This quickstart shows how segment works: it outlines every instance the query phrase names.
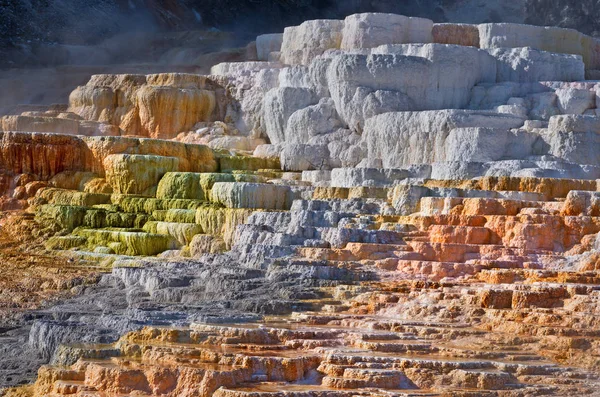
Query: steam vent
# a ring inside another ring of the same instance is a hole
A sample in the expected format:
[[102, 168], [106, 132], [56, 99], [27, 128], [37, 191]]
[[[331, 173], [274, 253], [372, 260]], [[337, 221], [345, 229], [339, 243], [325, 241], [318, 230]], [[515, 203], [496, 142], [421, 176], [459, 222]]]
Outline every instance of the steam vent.
[[68, 95], [68, 105], [24, 106], [0, 119], [0, 384], [6, 396], [93, 397], [129, 396], [266, 397], [600, 396], [600, 40], [571, 29], [510, 23], [454, 24], [384, 13], [363, 13], [340, 20], [308, 20], [279, 34], [262, 35], [241, 51], [218, 57], [204, 73], [179, 73], [95, 74]]

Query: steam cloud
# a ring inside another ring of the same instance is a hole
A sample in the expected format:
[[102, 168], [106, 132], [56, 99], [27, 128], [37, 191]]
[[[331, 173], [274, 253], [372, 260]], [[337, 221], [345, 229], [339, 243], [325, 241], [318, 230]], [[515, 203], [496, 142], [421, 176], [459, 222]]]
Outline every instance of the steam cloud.
[[[356, 12], [389, 12], [430, 18], [437, 22], [490, 22], [515, 21], [515, 15], [509, 15], [505, 0], [490, 0], [485, 2], [484, 11], [474, 5], [482, 3], [471, 0], [6, 0], [0, 2], [0, 67], [28, 66], [53, 61], [37, 55], [39, 47], [56, 44], [73, 45], [96, 45], [113, 36], [130, 32], [151, 33], [204, 29], [212, 28], [234, 32], [239, 42], [251, 40], [257, 34], [282, 31], [285, 26], [296, 25], [307, 19], [326, 18], [339, 19]], [[600, 8], [595, 0], [512, 0], [512, 10], [517, 9], [516, 16], [526, 23], [572, 27], [589, 34], [597, 34], [600, 30]], [[470, 15], [470, 20], [456, 21]]]

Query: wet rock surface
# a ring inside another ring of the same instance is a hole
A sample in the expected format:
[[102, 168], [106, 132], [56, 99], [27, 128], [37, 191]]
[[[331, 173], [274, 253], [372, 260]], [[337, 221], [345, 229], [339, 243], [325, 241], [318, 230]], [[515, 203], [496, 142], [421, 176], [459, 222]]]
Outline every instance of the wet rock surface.
[[510, 24], [457, 25], [387, 14], [358, 14], [342, 20], [316, 20], [285, 29], [282, 35], [257, 39], [256, 54], [246, 53], [247, 62], [216, 64], [208, 76], [181, 73], [97, 75], [72, 93], [69, 104], [3, 118], [0, 144], [2, 231], [7, 243], [0, 248], [8, 263], [1, 276], [0, 385], [12, 396], [367, 396], [570, 396], [597, 395], [600, 348], [597, 306], [600, 217], [597, 81], [584, 79], [595, 73], [600, 47], [594, 38], [570, 30]]

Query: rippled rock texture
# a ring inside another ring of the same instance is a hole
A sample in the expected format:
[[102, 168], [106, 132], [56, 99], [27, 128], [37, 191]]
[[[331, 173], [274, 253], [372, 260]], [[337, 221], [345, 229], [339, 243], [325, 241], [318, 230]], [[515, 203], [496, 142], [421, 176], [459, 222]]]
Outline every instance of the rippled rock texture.
[[600, 206], [599, 109], [597, 101], [600, 41], [576, 31], [514, 24], [434, 24], [431, 20], [388, 14], [358, 14], [342, 20], [310, 20], [277, 34], [260, 37], [247, 48], [246, 61], [213, 65], [209, 76], [177, 73], [97, 75], [71, 93], [69, 104], [3, 117], [0, 147], [2, 223], [8, 267], [1, 273], [0, 384], [12, 396], [355, 396], [597, 396], [600, 349], [598, 313]]

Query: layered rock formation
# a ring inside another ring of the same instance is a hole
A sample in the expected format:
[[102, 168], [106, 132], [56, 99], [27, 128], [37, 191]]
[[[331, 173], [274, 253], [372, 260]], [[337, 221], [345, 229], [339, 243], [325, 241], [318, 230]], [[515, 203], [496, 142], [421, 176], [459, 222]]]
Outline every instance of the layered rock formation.
[[69, 98], [69, 107], [71, 111], [86, 119], [111, 123], [117, 126], [128, 135], [138, 135], [156, 138], [173, 138], [180, 132], [191, 129], [196, 123], [210, 120], [216, 105], [215, 93], [206, 89], [207, 85], [206, 78], [202, 76], [186, 75], [160, 74], [146, 76], [124, 75], [119, 76], [105, 75], [93, 76], [86, 86], [78, 87]]
[[[73, 297], [27, 316], [15, 317], [0, 339], [4, 357], [26, 357], [0, 361], [4, 387], [31, 380], [31, 385], [8, 390], [8, 395], [81, 396], [355, 396], [360, 395], [547, 396], [595, 395], [598, 387], [599, 326], [596, 316], [600, 222], [598, 82], [594, 80], [600, 48], [596, 39], [570, 30], [511, 24], [435, 24], [429, 20], [389, 14], [358, 14], [342, 20], [309, 20], [278, 35], [259, 36], [249, 62], [215, 64], [210, 75], [176, 74], [94, 76], [71, 94], [69, 107], [4, 118], [1, 146], [3, 209], [20, 210], [5, 227], [29, 244], [44, 242], [36, 253], [81, 265], [81, 277], [95, 278], [94, 269], [104, 272], [96, 284], [72, 289]], [[44, 362], [35, 379], [26, 371]]]

